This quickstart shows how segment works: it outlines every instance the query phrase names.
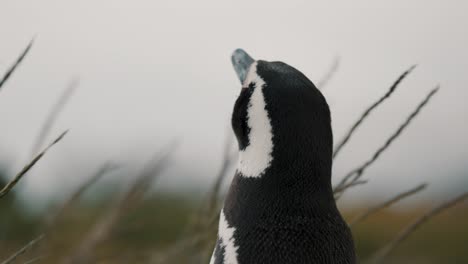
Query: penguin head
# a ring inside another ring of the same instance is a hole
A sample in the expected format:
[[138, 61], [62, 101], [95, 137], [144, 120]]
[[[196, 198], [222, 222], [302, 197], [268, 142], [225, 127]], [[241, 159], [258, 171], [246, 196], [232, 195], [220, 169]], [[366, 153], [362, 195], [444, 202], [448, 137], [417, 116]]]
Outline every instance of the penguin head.
[[242, 85], [242, 89], [235, 103], [232, 118], [232, 126], [238, 142], [240, 153], [238, 170], [244, 177], [261, 177], [269, 170], [273, 168], [285, 172], [291, 168], [307, 170], [316, 170], [317, 168], [329, 174], [331, 170], [331, 160], [333, 140], [329, 107], [324, 97], [311, 81], [300, 71], [285, 63], [274, 61], [255, 60], [243, 50], [239, 49], [233, 52], [231, 59], [235, 70]]

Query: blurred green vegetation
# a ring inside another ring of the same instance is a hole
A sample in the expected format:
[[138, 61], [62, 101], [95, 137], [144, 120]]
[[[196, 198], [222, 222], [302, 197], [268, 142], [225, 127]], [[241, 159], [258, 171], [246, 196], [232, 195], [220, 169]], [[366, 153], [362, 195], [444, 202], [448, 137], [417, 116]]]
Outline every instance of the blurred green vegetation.
[[[461, 204], [442, 213], [436, 216], [423, 225], [418, 229], [406, 240], [399, 245], [389, 258], [388, 263], [468, 263], [468, 209], [466, 204]], [[397, 211], [388, 209], [380, 212], [359, 223], [352, 228], [359, 256], [364, 259], [374, 252], [391, 239], [404, 227], [410, 222], [420, 216], [431, 208], [429, 204]], [[356, 214], [358, 210], [349, 210], [344, 213], [350, 220], [349, 216]]]
[[[163, 255], [175, 243], [187, 236], [187, 226], [199, 210], [201, 205], [199, 197], [192, 199], [175, 194], [151, 195], [141, 203], [133, 208], [118, 223], [111, 236], [96, 249], [96, 258], [98, 263], [152, 263], [156, 256]], [[467, 206], [462, 204], [436, 217], [419, 229], [400, 245], [387, 263], [468, 263], [468, 213]], [[57, 263], [65, 256], [73, 252], [100, 217], [105, 215], [110, 206], [110, 198], [93, 203], [85, 202], [72, 206], [54, 225], [44, 241], [35, 250], [44, 249], [42, 244], [46, 244], [49, 252], [41, 263]], [[427, 210], [429, 206], [420, 206], [403, 210], [385, 210], [372, 216], [353, 227], [359, 258], [365, 259], [396, 235], [404, 226]], [[0, 260], [4, 259], [41, 233], [41, 227], [45, 218], [50, 212], [34, 217], [29, 216], [11, 199], [0, 200]], [[171, 257], [168, 263], [188, 263], [188, 258], [181, 256], [189, 251], [188, 247]], [[361, 209], [344, 209], [344, 217], [348, 219], [366, 209], [364, 204]], [[210, 241], [214, 241], [216, 225], [207, 244], [203, 247], [207, 252], [200, 254], [203, 262], [209, 255]], [[32, 258], [35, 253], [32, 249], [18, 263]]]

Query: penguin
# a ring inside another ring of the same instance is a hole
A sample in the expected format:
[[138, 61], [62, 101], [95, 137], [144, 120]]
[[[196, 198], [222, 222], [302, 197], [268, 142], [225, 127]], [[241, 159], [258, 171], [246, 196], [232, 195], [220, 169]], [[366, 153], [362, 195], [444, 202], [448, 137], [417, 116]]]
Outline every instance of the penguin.
[[236, 49], [231, 57], [234, 68], [242, 85], [241, 91], [234, 105], [231, 122], [238, 143], [239, 157], [236, 171], [220, 213], [217, 241], [209, 264], [255, 264], [259, 263], [332, 264], [356, 264], [355, 248], [351, 232], [337, 208], [333, 194], [331, 180], [333, 139], [329, 107], [323, 95], [303, 73], [283, 62], [272, 62], [254, 59], [242, 49]]

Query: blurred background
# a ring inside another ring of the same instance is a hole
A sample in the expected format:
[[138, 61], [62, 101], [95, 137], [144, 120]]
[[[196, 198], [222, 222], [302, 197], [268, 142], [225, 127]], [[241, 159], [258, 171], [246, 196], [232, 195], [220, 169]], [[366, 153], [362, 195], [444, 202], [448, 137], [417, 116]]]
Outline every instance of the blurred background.
[[[119, 190], [125, 190], [151, 161], [153, 156], [169, 146], [175, 148], [168, 163], [145, 193], [141, 203], [126, 214], [106, 241], [99, 244], [93, 263], [145, 263], [180, 240], [207, 199], [223, 162], [223, 147], [230, 134], [230, 115], [240, 87], [230, 61], [230, 53], [237, 48], [243, 48], [257, 59], [283, 61], [297, 68], [317, 84], [332, 75], [322, 90], [331, 108], [335, 141], [339, 141], [367, 107], [384, 94], [401, 73], [416, 63], [418, 67], [402, 81], [393, 95], [369, 117], [334, 161], [333, 182], [337, 183], [345, 174], [370, 158], [432, 88], [440, 84], [441, 90], [364, 176], [368, 183], [351, 189], [339, 200], [339, 206], [348, 219], [398, 193], [424, 182], [429, 184], [426, 190], [370, 217], [353, 228], [359, 255], [364, 259], [391, 239], [406, 224], [432, 207], [468, 190], [468, 147], [467, 98], [468, 68], [467, 3], [460, 1], [340, 1], [178, 1], [21, 1], [5, 0], [0, 3], [0, 73], [6, 72], [34, 36], [34, 43], [28, 55], [0, 91], [0, 181], [2, 186], [33, 157], [64, 130], [71, 130], [22, 180], [8, 198], [0, 200], [0, 261], [39, 234], [46, 218], [107, 163], [116, 167], [87, 189], [53, 228], [57, 234], [46, 240], [57, 249], [54, 254], [46, 254], [40, 263], [57, 263], [79, 245], [82, 237], [112, 204]], [[431, 220], [395, 250], [389, 260], [395, 263], [468, 263], [468, 208], [465, 202]], [[229, 184], [235, 168], [231, 163], [219, 197]], [[171, 257], [165, 263], [190, 263], [187, 259]]]

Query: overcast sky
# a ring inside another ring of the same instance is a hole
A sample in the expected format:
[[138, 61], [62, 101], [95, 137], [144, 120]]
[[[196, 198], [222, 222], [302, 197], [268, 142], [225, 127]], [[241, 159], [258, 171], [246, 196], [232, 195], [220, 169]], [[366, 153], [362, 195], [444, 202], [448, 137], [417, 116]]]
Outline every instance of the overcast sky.
[[336, 142], [366, 107], [384, 93], [400, 73], [413, 64], [419, 65], [389, 101], [372, 115], [335, 162], [334, 176], [337, 180], [347, 171], [368, 158], [398, 126], [430, 89], [439, 84], [443, 87], [430, 104], [401, 137], [366, 174], [371, 183], [350, 193], [349, 197], [359, 198], [384, 195], [427, 181], [432, 184], [429, 193], [436, 194], [444, 190], [468, 185], [467, 167], [468, 149], [467, 99], [468, 95], [468, 15], [468, 4], [462, 1], [345, 1], [338, 3], [330, 1], [92, 1], [35, 1], [3, 0], [0, 4], [0, 72], [5, 72], [34, 35], [36, 39], [30, 54], [0, 94], [0, 161], [13, 174], [30, 158], [34, 138], [55, 100], [75, 76], [81, 79], [80, 85], [53, 128], [48, 140], [70, 127], [70, 134], [47, 154], [22, 184], [25, 192], [38, 197], [46, 197], [54, 190], [65, 192], [83, 180], [103, 162], [111, 160], [126, 167], [136, 167], [169, 141], [177, 138], [181, 141], [172, 167], [161, 181], [162, 186], [176, 186], [181, 183], [196, 189], [211, 182], [219, 165], [221, 152], [233, 105], [240, 88], [229, 58], [234, 48], [244, 48], [257, 59], [281, 60], [299, 69], [315, 82], [322, 78], [337, 55], [341, 58], [339, 69], [324, 91], [331, 108]]

